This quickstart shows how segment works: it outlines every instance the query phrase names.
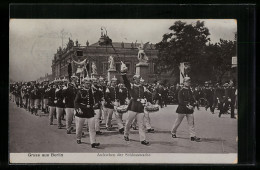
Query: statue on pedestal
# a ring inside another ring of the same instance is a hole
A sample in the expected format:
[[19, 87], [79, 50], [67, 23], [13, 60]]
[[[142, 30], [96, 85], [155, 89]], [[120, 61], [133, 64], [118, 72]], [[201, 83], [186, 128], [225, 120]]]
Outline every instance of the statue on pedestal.
[[108, 70], [116, 70], [115, 66], [114, 57], [112, 56], [110, 56], [108, 60], [109, 68]]
[[92, 75], [96, 75], [97, 73], [97, 68], [95, 62], [92, 62]]
[[147, 63], [148, 62], [148, 58], [145, 53], [144, 50], [149, 43], [148, 41], [147, 43], [143, 44], [142, 42], [138, 48], [139, 50], [138, 55], [137, 59], [138, 57], [139, 63]]

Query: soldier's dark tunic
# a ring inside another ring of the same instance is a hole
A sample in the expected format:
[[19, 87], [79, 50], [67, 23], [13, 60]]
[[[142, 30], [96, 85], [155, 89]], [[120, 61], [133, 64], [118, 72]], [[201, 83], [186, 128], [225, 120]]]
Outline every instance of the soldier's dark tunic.
[[127, 98], [129, 99], [129, 93], [127, 89], [128, 88], [120, 88], [119, 91], [119, 97], [120, 105], [124, 105]]
[[108, 87], [109, 91], [110, 92], [106, 92], [105, 95], [105, 100], [106, 102], [104, 106], [107, 108], [112, 109], [114, 109], [114, 104], [113, 106], [112, 102], [119, 101], [119, 89], [116, 85], [115, 87]]
[[[235, 97], [235, 93], [236, 89], [233, 87], [229, 87], [225, 89], [225, 99], [224, 112], [227, 111], [229, 106], [230, 106], [231, 110], [231, 118], [234, 118], [234, 113]], [[228, 101], [229, 98], [231, 101]]]
[[144, 91], [144, 87], [140, 85], [133, 85], [131, 88], [131, 85], [129, 81], [126, 76], [127, 75], [122, 75], [122, 77], [124, 81], [125, 86], [128, 90], [131, 96], [131, 99], [127, 109], [128, 110], [139, 113], [143, 113], [144, 111], [144, 107], [142, 103], [141, 104], [140, 99], [142, 99], [146, 98]]
[[194, 97], [190, 88], [187, 88], [183, 87], [178, 93], [178, 106], [176, 112], [180, 114], [192, 114], [193, 112], [193, 110], [187, 108], [188, 103], [189, 105], [193, 105], [193, 107], [195, 102]]
[[74, 87], [70, 86], [66, 89], [63, 89], [62, 92], [62, 94], [65, 100], [65, 108], [74, 108], [74, 101], [76, 97], [77, 91], [78, 90]]
[[218, 106], [219, 111], [220, 109], [220, 114], [224, 113], [223, 112], [223, 107], [224, 97], [225, 93], [224, 95], [224, 89], [220, 87], [216, 87], [215, 91], [214, 92], [214, 98], [215, 102], [214, 102], [216, 106]]
[[206, 108], [210, 107], [210, 111], [213, 112], [214, 111], [213, 107], [214, 101], [214, 90], [210, 88], [205, 88], [204, 91], [204, 96], [207, 101], [207, 105]]
[[55, 90], [57, 89], [53, 88], [50, 88], [46, 90], [46, 91], [48, 98], [48, 105], [52, 107], [55, 107], [56, 106], [54, 101], [55, 99]]
[[101, 107], [101, 102], [103, 95], [103, 90], [98, 87], [100, 86], [94, 86], [94, 88], [92, 90], [94, 98], [94, 104], [93, 109], [95, 110], [96, 109], [100, 109]]
[[64, 108], [65, 106], [63, 102], [63, 98], [64, 100], [62, 93], [62, 89], [56, 89], [55, 93], [56, 107], [60, 108]]
[[85, 90], [87, 89], [82, 89], [80, 90], [79, 90], [74, 101], [74, 105], [76, 110], [80, 108], [81, 109], [83, 113], [81, 114], [80, 115], [77, 111], [76, 113], [76, 116], [82, 118], [89, 118], [94, 117], [94, 111], [93, 107], [94, 103], [94, 97], [91, 89]]

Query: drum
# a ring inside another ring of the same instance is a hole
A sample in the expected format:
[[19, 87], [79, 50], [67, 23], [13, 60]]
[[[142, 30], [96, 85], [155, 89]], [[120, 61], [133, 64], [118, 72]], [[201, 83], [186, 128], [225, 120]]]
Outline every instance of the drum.
[[122, 114], [127, 112], [127, 109], [128, 105], [122, 105], [116, 108], [117, 112]]
[[159, 111], [159, 105], [149, 105], [145, 107], [145, 110], [149, 112], [155, 112]]

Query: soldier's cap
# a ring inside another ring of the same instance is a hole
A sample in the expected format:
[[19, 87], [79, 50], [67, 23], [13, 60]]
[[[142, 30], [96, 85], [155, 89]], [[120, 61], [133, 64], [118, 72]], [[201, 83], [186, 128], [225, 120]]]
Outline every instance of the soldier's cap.
[[97, 78], [93, 77], [91, 78], [92, 82], [97, 82]]
[[62, 80], [62, 82], [69, 82], [67, 81], [69, 80], [64, 77]]
[[223, 84], [224, 87], [229, 86], [229, 85], [230, 84], [227, 83]]
[[183, 82], [191, 81], [191, 78], [189, 77], [184, 77]]
[[91, 83], [91, 78], [87, 77], [86, 77], [82, 79], [82, 82], [85, 83]]
[[77, 76], [73, 75], [72, 74], [71, 79], [78, 80], [79, 78]]
[[104, 78], [100, 76], [99, 79], [99, 81], [104, 81]]
[[72, 82], [68, 82], [69, 87], [70, 86], [73, 86], [73, 83]]
[[141, 75], [134, 75], [133, 78], [134, 80], [142, 78], [139, 76]]
[[115, 76], [110, 80], [113, 81], [117, 81], [117, 78]]

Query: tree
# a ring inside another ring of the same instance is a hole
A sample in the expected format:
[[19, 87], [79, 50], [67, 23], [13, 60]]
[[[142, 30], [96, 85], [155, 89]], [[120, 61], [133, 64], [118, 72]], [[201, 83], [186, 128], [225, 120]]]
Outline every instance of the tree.
[[208, 48], [208, 54], [211, 61], [210, 65], [212, 65], [212, 71], [213, 79], [218, 82], [222, 82], [222, 79], [225, 74], [226, 73], [231, 70], [231, 65], [232, 65], [231, 61], [233, 56], [236, 56], [236, 41], [233, 41], [220, 39], [220, 42], [217, 43], [213, 45], [209, 45]]
[[179, 76], [179, 67], [181, 62], [190, 62], [191, 66], [191, 75], [193, 79], [197, 82], [203, 81], [211, 76], [209, 71], [211, 70], [207, 66], [208, 59], [205, 51], [206, 47], [206, 43], [211, 39], [207, 37], [210, 35], [208, 28], [204, 27], [204, 22], [198, 21], [194, 24], [187, 24], [181, 21], [176, 21], [169, 29], [171, 32], [163, 35], [163, 40], [155, 45], [158, 50], [158, 69], [159, 73], [170, 72], [174, 76]]

